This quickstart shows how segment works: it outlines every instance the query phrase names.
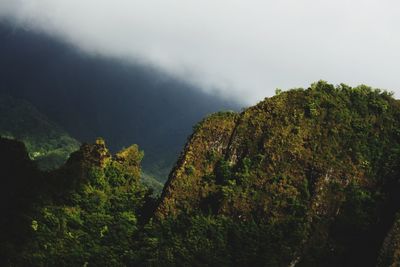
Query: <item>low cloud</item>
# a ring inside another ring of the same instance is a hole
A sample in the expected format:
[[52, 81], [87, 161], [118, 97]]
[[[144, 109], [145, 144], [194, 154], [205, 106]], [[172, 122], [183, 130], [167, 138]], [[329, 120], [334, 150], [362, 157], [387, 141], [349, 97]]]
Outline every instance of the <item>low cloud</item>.
[[227, 97], [233, 97], [248, 105], [273, 94], [276, 88], [304, 87], [317, 80], [323, 79], [333, 83], [346, 83], [353, 85], [363, 83], [400, 93], [400, 80], [398, 76], [398, 63], [400, 59], [400, 35], [398, 31], [400, 24], [400, 2], [389, 0], [339, 0], [335, 1], [321, 0], [282, 0], [278, 1], [262, 0], [112, 0], [0, 0], [0, 16], [10, 18], [18, 24], [55, 35], [89, 53], [122, 58], [154, 65], [171, 74], [196, 84], [205, 90], [218, 92]]

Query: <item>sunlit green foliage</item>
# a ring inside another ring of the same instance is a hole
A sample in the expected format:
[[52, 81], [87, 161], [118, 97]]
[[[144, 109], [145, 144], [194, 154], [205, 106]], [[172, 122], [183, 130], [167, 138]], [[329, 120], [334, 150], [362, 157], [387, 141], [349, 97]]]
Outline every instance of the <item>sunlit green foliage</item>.
[[[36, 203], [32, 212], [28, 215], [31, 221], [31, 230], [30, 237], [14, 260], [18, 264], [24, 266], [83, 266], [87, 264], [91, 266], [120, 266], [128, 263], [135, 253], [134, 242], [134, 237], [138, 230], [140, 221], [143, 221], [146, 215], [143, 209], [146, 201], [150, 203], [150, 192], [140, 184], [140, 164], [143, 154], [136, 145], [127, 148], [116, 154], [113, 159], [109, 155], [103, 141], [99, 140], [93, 145], [85, 145], [72, 157], [65, 167], [54, 173], [53, 179], [60, 180], [71, 179], [68, 188], [63, 188], [65, 192], [62, 197], [56, 192], [50, 194], [47, 199]], [[71, 173], [84, 175], [71, 176]], [[56, 187], [51, 190], [59, 189]]]
[[[274, 97], [268, 98], [256, 105], [243, 111], [232, 125], [228, 116], [221, 121], [222, 114], [214, 116], [199, 125], [187, 148], [188, 156], [181, 166], [184, 170], [191, 166], [197, 166], [194, 174], [176, 172], [171, 181], [171, 188], [165, 188], [168, 192], [158, 210], [160, 218], [171, 217], [181, 218], [187, 216], [209, 216], [217, 220], [223, 216], [230, 218], [234, 224], [253, 223], [263, 230], [257, 233], [265, 238], [257, 247], [259, 255], [270, 259], [269, 265], [287, 265], [295, 261], [305, 266], [330, 264], [351, 265], [363, 255], [358, 264], [368, 263], [374, 260], [382, 240], [381, 220], [389, 220], [393, 212], [381, 208], [393, 197], [385, 188], [399, 179], [393, 170], [400, 167], [398, 163], [400, 143], [400, 105], [389, 93], [362, 85], [354, 88], [344, 85], [335, 86], [321, 81], [306, 89], [296, 89], [284, 92], [278, 91]], [[192, 194], [185, 194], [187, 184], [191, 185]], [[236, 256], [225, 252], [229, 263]], [[220, 133], [221, 129], [232, 134], [225, 136]], [[181, 232], [176, 238], [184, 239]], [[207, 136], [202, 138], [202, 132], [207, 132]], [[268, 265], [265, 259], [260, 265]], [[192, 226], [188, 226], [186, 231], [191, 231]], [[191, 159], [190, 153], [197, 155]], [[221, 128], [225, 125], [232, 128]]]

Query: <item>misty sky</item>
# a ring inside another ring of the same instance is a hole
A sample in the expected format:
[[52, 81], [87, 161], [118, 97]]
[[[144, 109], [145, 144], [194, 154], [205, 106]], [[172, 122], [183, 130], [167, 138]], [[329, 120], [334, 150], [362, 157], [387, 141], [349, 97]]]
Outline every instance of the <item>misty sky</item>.
[[395, 0], [220, 0], [0, 0], [0, 16], [11, 18], [20, 25], [31, 27], [59, 37], [90, 53], [116, 57], [152, 64], [178, 77], [194, 83], [207, 90], [218, 91], [228, 97], [234, 97], [247, 104], [253, 104], [267, 96], [273, 95], [276, 88], [305, 87], [321, 78], [335, 84], [343, 82], [351, 85], [366, 84], [396, 92], [396, 96], [400, 95], [399, 65], [400, 61], [400, 2]]

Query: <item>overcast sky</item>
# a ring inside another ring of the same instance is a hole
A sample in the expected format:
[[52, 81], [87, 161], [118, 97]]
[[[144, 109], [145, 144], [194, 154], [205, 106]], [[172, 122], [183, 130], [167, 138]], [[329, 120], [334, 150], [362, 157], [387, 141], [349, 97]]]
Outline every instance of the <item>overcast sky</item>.
[[366, 84], [396, 92], [396, 96], [400, 96], [400, 1], [396, 0], [210, 0], [0, 0], [0, 16], [7, 16], [22, 24], [56, 35], [90, 53], [119, 57], [151, 64], [178, 77], [194, 83], [207, 90], [218, 90], [228, 97], [234, 97], [247, 104], [252, 104], [268, 96], [273, 95], [276, 88], [306, 87], [312, 82], [322, 79], [337, 84], [343, 82], [351, 85]]

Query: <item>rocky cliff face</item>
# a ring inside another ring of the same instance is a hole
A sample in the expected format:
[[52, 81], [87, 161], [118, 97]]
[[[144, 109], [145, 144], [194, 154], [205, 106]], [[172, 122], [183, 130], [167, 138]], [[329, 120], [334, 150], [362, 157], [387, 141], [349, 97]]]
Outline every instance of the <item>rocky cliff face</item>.
[[392, 186], [399, 180], [396, 170], [400, 153], [400, 105], [388, 94], [363, 86], [353, 88], [343, 85], [335, 87], [324, 82], [319, 82], [306, 89], [292, 90], [267, 99], [239, 114], [228, 113], [212, 115], [199, 124], [187, 144], [164, 189], [160, 204], [156, 212], [157, 218], [176, 217], [182, 214], [199, 214], [228, 216], [240, 221], [254, 220], [265, 225], [285, 227], [286, 235], [274, 242], [281, 242], [292, 235], [296, 235], [295, 240], [288, 245], [292, 252], [283, 262], [289, 265], [301, 265], [322, 264], [327, 265], [370, 264], [377, 261], [379, 250], [397, 207], [394, 203], [388, 204], [396, 189]]

